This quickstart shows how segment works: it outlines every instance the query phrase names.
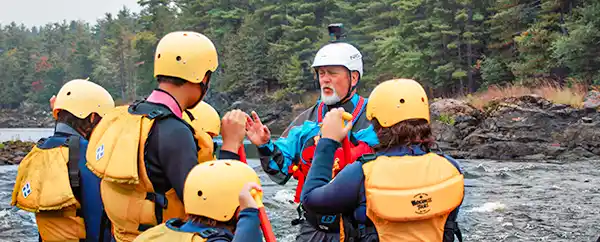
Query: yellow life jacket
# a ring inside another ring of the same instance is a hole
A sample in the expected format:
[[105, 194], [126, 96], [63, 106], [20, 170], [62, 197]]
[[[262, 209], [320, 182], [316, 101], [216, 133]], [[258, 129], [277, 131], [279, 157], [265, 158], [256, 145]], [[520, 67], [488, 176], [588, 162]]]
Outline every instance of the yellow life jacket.
[[[64, 143], [66, 138], [53, 139], [46, 143], [44, 138], [29, 152], [19, 165], [18, 172], [12, 195], [11, 204], [27, 211], [36, 213], [36, 223], [41, 236], [44, 241], [78, 241], [86, 238], [84, 219], [76, 214], [81, 205], [77, 200], [71, 187], [68, 164], [77, 166], [77, 161], [69, 162], [69, 148]], [[50, 148], [42, 147], [48, 143], [53, 143]], [[77, 143], [80, 139], [74, 139]]]
[[178, 229], [178, 224], [179, 226], [184, 223], [178, 219], [173, 219], [150, 229], [139, 235], [134, 241], [135, 242], [201, 242], [210, 241], [214, 239], [219, 239], [219, 241], [227, 240], [231, 241], [233, 239], [225, 234], [222, 229], [212, 228], [208, 228], [202, 229], [196, 232], [185, 232]]
[[197, 127], [201, 127], [200, 120], [196, 118], [190, 121], [192, 126], [195, 130], [194, 137], [198, 145], [198, 159], [199, 163], [216, 159], [215, 152], [215, 148], [213, 140], [211, 135]]
[[393, 157], [381, 156], [363, 165], [367, 205], [367, 215], [374, 224], [380, 241], [442, 241], [446, 219], [450, 213], [461, 204], [464, 194], [464, 177], [455, 166], [445, 158], [434, 153], [429, 153], [421, 156], [397, 156]]
[[[87, 167], [96, 175], [102, 179], [101, 186], [102, 199], [108, 216], [112, 223], [114, 236], [117, 241], [131, 241], [142, 232], [171, 218], [184, 218], [185, 214], [183, 205], [172, 188], [164, 194], [156, 193], [146, 171], [145, 160], [145, 148], [148, 135], [156, 119], [162, 119], [170, 116], [177, 118], [166, 108], [140, 101], [128, 106], [119, 106], [105, 116], [95, 129], [89, 141], [87, 153]], [[193, 128], [187, 124], [190, 129], [194, 133]], [[178, 118], [184, 124], [186, 123]]]

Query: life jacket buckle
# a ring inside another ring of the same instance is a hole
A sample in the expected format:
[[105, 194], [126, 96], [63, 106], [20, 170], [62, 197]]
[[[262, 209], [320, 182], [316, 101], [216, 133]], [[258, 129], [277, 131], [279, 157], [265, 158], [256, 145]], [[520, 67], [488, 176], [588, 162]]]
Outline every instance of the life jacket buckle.
[[203, 238], [209, 238], [218, 234], [219, 234], [219, 231], [216, 229], [212, 228], [208, 228], [203, 230], [199, 233]]
[[147, 115], [148, 118], [153, 119], [154, 119], [163, 115], [163, 112], [160, 110], [156, 110], [156, 109], [152, 111]]
[[367, 154], [363, 154], [358, 160], [363, 164], [367, 163], [368, 162], [376, 159], [377, 158], [377, 154], [371, 153]]

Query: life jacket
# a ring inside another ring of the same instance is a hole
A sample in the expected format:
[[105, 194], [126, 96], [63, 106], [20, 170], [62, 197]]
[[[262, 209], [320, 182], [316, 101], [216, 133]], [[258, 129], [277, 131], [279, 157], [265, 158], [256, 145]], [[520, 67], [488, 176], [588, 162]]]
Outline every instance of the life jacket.
[[198, 159], [199, 163], [216, 159], [215, 150], [216, 144], [212, 138], [212, 136], [206, 132], [202, 131], [202, 129], [199, 129], [200, 125], [200, 120], [192, 115], [186, 109], [186, 112], [191, 121], [191, 125], [194, 130], [194, 138], [198, 146]]
[[362, 167], [365, 177], [365, 184], [367, 216], [374, 224], [380, 241], [443, 241], [445, 223], [450, 213], [460, 205], [464, 196], [464, 177], [454, 164], [447, 159], [435, 153], [429, 153], [419, 156], [382, 156], [372, 157], [373, 160], [365, 159]]
[[194, 129], [164, 106], [149, 104], [144, 101], [138, 101], [129, 106], [119, 106], [105, 116], [95, 129], [89, 141], [90, 148], [87, 153], [87, 167], [96, 175], [102, 179], [101, 186], [102, 198], [106, 208], [106, 212], [113, 225], [113, 233], [117, 241], [131, 241], [142, 232], [171, 218], [184, 218], [185, 214], [183, 205], [172, 188], [163, 194], [155, 191], [147, 173], [145, 159], [147, 140], [155, 121], [171, 117], [181, 121], [195, 134]]
[[[316, 147], [320, 138], [319, 136], [315, 136], [309, 139], [303, 146], [300, 158], [301, 158], [301, 162], [297, 162], [293, 165], [289, 167], [288, 174], [292, 174], [293, 177], [298, 180], [294, 201], [299, 204], [302, 190], [306, 177], [310, 168]], [[363, 154], [372, 153], [372, 150], [367, 143], [360, 141], [354, 140], [353, 136], [349, 134], [351, 142], [351, 154], [350, 163], [347, 162], [344, 156], [344, 152], [341, 147], [336, 150], [335, 155], [333, 173], [333, 177], [347, 165], [353, 162], [362, 156]], [[364, 110], [366, 103], [364, 98], [360, 97], [352, 113], [353, 117], [352, 123], [355, 124], [361, 114]], [[320, 102], [317, 113], [317, 122], [321, 125], [324, 114], [325, 103]]]
[[77, 135], [67, 136], [56, 135], [40, 139], [19, 165], [18, 172], [12, 195], [11, 205], [36, 213], [36, 221], [41, 240], [46, 241], [110, 241], [111, 237], [109, 221], [105, 214], [100, 194], [100, 180], [85, 167], [85, 155], [88, 143], [85, 139]]
[[139, 241], [158, 242], [188, 242], [194, 241], [194, 242], [227, 241], [233, 241], [233, 235], [227, 230], [220, 228], [212, 228], [204, 227], [206, 228], [195, 227], [190, 230], [189, 225], [187, 229], [182, 226], [186, 223], [179, 219], [172, 219], [164, 223], [150, 229], [139, 235], [134, 241], [135, 242]]

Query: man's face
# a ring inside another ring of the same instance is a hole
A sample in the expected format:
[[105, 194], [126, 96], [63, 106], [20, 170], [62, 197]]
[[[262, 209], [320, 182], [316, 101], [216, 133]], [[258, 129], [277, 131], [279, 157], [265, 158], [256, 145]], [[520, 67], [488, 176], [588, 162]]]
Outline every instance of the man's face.
[[340, 101], [340, 99], [346, 96], [350, 86], [350, 82], [348, 73], [348, 69], [342, 66], [321, 66], [323, 67], [318, 67], [317, 72], [321, 89], [321, 99], [324, 103], [328, 105], [332, 105]]

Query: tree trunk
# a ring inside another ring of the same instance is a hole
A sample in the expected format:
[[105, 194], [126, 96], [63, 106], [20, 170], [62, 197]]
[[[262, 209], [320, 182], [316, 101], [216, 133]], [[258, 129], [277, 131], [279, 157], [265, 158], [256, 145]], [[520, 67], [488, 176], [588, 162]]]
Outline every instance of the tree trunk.
[[[472, 38], [470, 38], [467, 42], [467, 69], [468, 83], [468, 87], [467, 91], [470, 93], [474, 91], [473, 88], [473, 81], [472, 64], [473, 66], [472, 57]], [[471, 30], [470, 29], [472, 22], [472, 8], [470, 5], [468, 8], [468, 17], [467, 30]]]

